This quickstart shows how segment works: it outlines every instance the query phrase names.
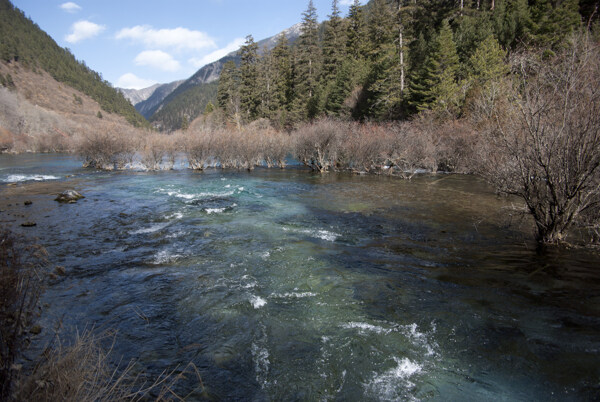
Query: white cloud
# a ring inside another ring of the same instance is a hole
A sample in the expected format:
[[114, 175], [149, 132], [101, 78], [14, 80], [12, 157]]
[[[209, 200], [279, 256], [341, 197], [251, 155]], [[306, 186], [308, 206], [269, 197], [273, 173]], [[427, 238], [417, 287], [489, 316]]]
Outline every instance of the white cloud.
[[345, 6], [351, 6], [354, 2], [354, 0], [340, 0], [339, 3], [340, 5]]
[[86, 39], [88, 39], [98, 35], [106, 29], [105, 26], [96, 24], [92, 22], [84, 20], [82, 20], [73, 24], [71, 28], [71, 33], [65, 37], [65, 40], [70, 43], [76, 43]]
[[245, 42], [245, 38], [236, 38], [231, 42], [225, 46], [225, 47], [212, 52], [211, 53], [200, 58], [193, 58], [189, 59], [190, 64], [191, 64], [196, 68], [200, 68], [205, 65], [216, 61], [230, 53], [239, 49]]
[[59, 7], [65, 11], [71, 13], [75, 13], [81, 10], [83, 8], [77, 4], [73, 2], [68, 2], [61, 4]]
[[150, 48], [185, 50], [199, 50], [217, 47], [213, 39], [207, 34], [203, 32], [180, 27], [172, 29], [155, 29], [150, 26], [142, 26], [138, 25], [130, 28], [122, 28], [116, 35], [116, 39], [128, 39], [136, 43], [141, 43]]
[[141, 78], [137, 76], [132, 73], [127, 73], [118, 78], [116, 85], [117, 87], [129, 89], [143, 89], [155, 85], [156, 81], [149, 80]]
[[172, 72], [180, 70], [180, 65], [178, 61], [174, 59], [171, 55], [165, 52], [158, 50], [150, 50], [148, 51], [144, 51], [138, 54], [134, 60], [135, 64], [139, 66], [148, 66], [156, 68], [164, 71], [168, 71]]

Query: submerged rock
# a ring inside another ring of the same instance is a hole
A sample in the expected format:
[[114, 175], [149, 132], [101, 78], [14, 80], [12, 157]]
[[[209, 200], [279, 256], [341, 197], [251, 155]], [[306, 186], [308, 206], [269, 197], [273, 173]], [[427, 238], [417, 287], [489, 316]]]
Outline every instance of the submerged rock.
[[66, 275], [66, 269], [62, 266], [56, 266], [54, 272], [57, 274], [55, 275], [64, 276]]
[[21, 223], [21, 226], [24, 227], [32, 227], [36, 226], [36, 223], [31, 221], [29, 221]]
[[74, 190], [67, 190], [59, 194], [55, 200], [56, 201], [63, 203], [75, 203], [76, 201], [85, 197], [76, 191]]

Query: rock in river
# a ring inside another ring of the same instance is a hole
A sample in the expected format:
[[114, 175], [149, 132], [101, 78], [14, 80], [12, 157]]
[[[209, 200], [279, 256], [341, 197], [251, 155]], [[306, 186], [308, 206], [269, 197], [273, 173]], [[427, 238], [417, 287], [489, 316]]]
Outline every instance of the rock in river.
[[63, 203], [74, 203], [78, 200], [85, 197], [76, 191], [74, 190], [67, 190], [59, 194], [55, 200], [56, 201]]
[[21, 226], [24, 227], [32, 227], [36, 226], [36, 223], [31, 221], [29, 221], [21, 223]]

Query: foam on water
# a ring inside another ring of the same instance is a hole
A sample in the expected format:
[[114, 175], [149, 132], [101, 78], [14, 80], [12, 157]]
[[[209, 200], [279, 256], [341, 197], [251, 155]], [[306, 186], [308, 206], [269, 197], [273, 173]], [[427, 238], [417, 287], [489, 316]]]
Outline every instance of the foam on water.
[[287, 292], [285, 293], [274, 293], [269, 297], [276, 298], [300, 298], [313, 297], [317, 296], [317, 294], [312, 292]]
[[14, 174], [8, 176], [2, 181], [8, 183], [13, 183], [29, 181], [36, 181], [57, 180], [61, 178], [56, 176], [50, 175], [40, 175], [38, 174], [30, 175]]
[[258, 345], [257, 343], [253, 342], [251, 346], [251, 350], [253, 359], [255, 365], [256, 379], [263, 389], [267, 386], [267, 376], [269, 368], [269, 354], [268, 350], [264, 347]]
[[377, 399], [386, 400], [402, 400], [415, 399], [407, 392], [415, 386], [409, 379], [416, 374], [421, 373], [423, 369], [418, 363], [414, 362], [407, 358], [400, 359], [394, 356], [394, 360], [397, 366], [384, 372], [383, 374], [374, 374], [371, 380], [365, 386], [367, 393], [375, 395]]
[[320, 229], [294, 229], [286, 227], [282, 227], [283, 231], [288, 232], [294, 232], [298, 233], [305, 234], [311, 237], [333, 242], [339, 237], [341, 236], [340, 234], [326, 230]]
[[163, 223], [158, 223], [147, 228], [140, 229], [133, 231], [129, 232], [133, 235], [138, 234], [144, 234], [153, 233], [161, 230], [167, 227], [170, 223], [171, 222], [161, 222]]
[[378, 326], [366, 323], [360, 322], [350, 322], [345, 324], [341, 324], [342, 328], [351, 329], [359, 329], [359, 332], [363, 334], [367, 332], [374, 332], [378, 334], [388, 334], [395, 330], [393, 329], [388, 329]]
[[178, 254], [174, 254], [170, 252], [167, 250], [162, 250], [155, 254], [154, 259], [152, 263], [157, 265], [162, 264], [175, 262], [178, 259], [182, 257], [182, 255]]
[[264, 299], [258, 296], [251, 296], [249, 301], [255, 309], [259, 309], [260, 308], [267, 304], [267, 301]]

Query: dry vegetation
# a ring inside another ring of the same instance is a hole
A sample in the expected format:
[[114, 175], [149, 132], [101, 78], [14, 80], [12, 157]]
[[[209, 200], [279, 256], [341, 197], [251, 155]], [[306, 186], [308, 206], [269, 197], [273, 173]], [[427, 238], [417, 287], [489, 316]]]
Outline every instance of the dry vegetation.
[[134, 360], [124, 367], [114, 366], [111, 352], [118, 335], [109, 331], [85, 330], [81, 333], [76, 332], [71, 341], [63, 342], [62, 335], [56, 335], [51, 345], [45, 348], [41, 355], [32, 362], [23, 358], [23, 353], [31, 342], [40, 342], [40, 338], [33, 337], [41, 331], [35, 322], [39, 314], [39, 297], [42, 292], [47, 272], [44, 268], [48, 265], [46, 252], [43, 248], [16, 237], [5, 229], [0, 229], [0, 401], [56, 401], [183, 400], [175, 391], [178, 382], [189, 377], [195, 378], [196, 387], [192, 392], [205, 392], [198, 369], [191, 363], [182, 369], [178, 367], [169, 372], [165, 371], [152, 381], [136, 365]]
[[16, 362], [27, 342], [29, 334], [32, 330], [38, 311], [38, 301], [42, 288], [44, 276], [42, 270], [46, 263], [46, 252], [42, 247], [35, 245], [26, 246], [22, 239], [17, 238], [4, 229], [0, 227], [0, 400], [9, 398], [16, 377], [19, 373]]
[[134, 131], [122, 116], [103, 112], [100, 119], [98, 113], [101, 109], [97, 102], [78, 91], [58, 82], [44, 72], [34, 72], [23, 67], [15, 62], [8, 64], [0, 61], [0, 74], [11, 76], [15, 84], [14, 88], [0, 87], [0, 151], [9, 152], [61, 152], [72, 151], [76, 143], [80, 141], [81, 136], [104, 132], [107, 127], [119, 127], [119, 131], [124, 132]]
[[542, 243], [562, 242], [573, 224], [587, 227], [592, 235], [592, 240], [597, 239], [600, 228], [600, 75], [600, 52], [597, 45], [586, 34], [572, 37], [570, 42], [551, 60], [542, 51], [514, 55], [512, 61], [514, 82], [491, 88], [478, 106], [480, 127], [486, 146], [480, 154], [481, 173], [503, 193], [515, 195], [523, 199], [536, 225], [536, 239]]

